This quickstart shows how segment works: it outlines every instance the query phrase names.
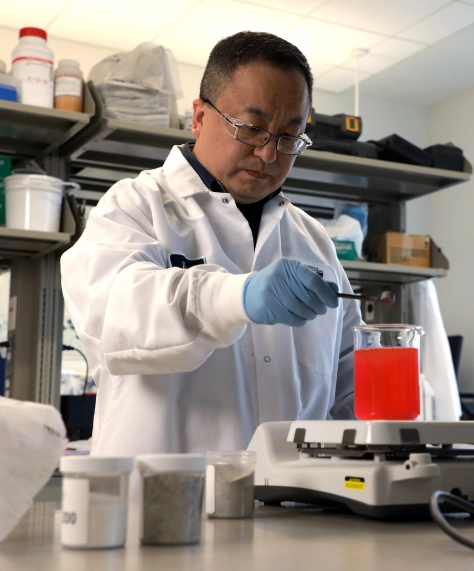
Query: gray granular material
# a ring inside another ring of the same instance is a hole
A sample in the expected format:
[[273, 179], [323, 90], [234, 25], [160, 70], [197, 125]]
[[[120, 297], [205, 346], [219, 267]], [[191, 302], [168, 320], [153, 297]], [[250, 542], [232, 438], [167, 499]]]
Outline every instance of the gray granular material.
[[254, 476], [253, 467], [249, 468], [241, 465], [235, 465], [217, 464], [215, 467], [215, 511], [210, 517], [234, 518], [249, 517], [253, 515], [254, 511]]
[[199, 542], [201, 533], [201, 514], [204, 485], [204, 478], [202, 474], [163, 473], [144, 477], [143, 484], [143, 526], [142, 543], [149, 544], [187, 544]]

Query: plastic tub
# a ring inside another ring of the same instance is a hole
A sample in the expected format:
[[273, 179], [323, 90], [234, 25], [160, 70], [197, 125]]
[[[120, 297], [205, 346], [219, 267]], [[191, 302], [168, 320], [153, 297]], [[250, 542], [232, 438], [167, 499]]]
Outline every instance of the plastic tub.
[[15, 174], [5, 178], [6, 227], [19, 229], [52, 232], [58, 232], [60, 227], [60, 216], [64, 187], [79, 187], [74, 183], [66, 183], [60, 179], [44, 175], [28, 174]]
[[194, 454], [155, 454], [137, 456], [136, 463], [141, 479], [140, 524], [140, 538], [142, 544], [155, 545], [174, 545], [199, 543], [201, 534], [201, 523], [206, 464], [205, 456]]
[[216, 518], [239, 518], [252, 517], [254, 512], [254, 475], [256, 463], [256, 453], [252, 451], [216, 451], [207, 453], [206, 496], [206, 511], [209, 517]]
[[133, 468], [134, 458], [122, 457], [67, 456], [61, 458], [60, 469], [63, 474], [61, 544], [66, 547], [84, 549], [120, 547], [124, 545], [126, 537], [129, 476]]

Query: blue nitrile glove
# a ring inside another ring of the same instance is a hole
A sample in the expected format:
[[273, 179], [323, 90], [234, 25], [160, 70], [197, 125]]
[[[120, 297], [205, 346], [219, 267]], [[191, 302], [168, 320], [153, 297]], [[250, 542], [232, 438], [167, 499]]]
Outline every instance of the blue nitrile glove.
[[297, 260], [283, 257], [249, 277], [245, 285], [243, 295], [244, 308], [249, 318], [255, 323], [270, 325], [278, 323], [298, 327], [315, 318], [319, 314], [325, 314], [328, 307], [335, 308], [338, 304], [337, 292], [339, 287], [334, 282], [327, 282], [307, 265]]

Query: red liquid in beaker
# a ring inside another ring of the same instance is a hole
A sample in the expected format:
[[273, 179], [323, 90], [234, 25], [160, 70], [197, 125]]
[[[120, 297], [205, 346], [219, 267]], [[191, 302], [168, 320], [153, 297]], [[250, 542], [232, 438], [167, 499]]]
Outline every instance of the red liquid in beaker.
[[419, 369], [418, 348], [409, 348], [389, 347], [388, 348], [358, 349], [354, 353], [355, 409], [355, 416], [361, 420], [413, 420], [420, 415]]

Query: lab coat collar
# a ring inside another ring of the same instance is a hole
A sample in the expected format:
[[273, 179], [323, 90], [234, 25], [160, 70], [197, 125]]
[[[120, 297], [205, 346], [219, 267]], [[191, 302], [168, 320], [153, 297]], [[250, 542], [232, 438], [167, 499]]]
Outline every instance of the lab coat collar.
[[[185, 200], [197, 194], [210, 193], [212, 192], [206, 185], [195, 170], [184, 156], [179, 146], [173, 146], [163, 166], [164, 173], [168, 177], [176, 177], [176, 173], [179, 173], [180, 185], [174, 189], [181, 198]], [[283, 201], [285, 202], [279, 206], [287, 205], [289, 201], [280, 190], [271, 198], [267, 200], [270, 202], [276, 200], [280, 203]], [[233, 200], [230, 194], [223, 191], [222, 194], [227, 195], [229, 199]], [[151, 171], [152, 177], [155, 171]]]
[[210, 191], [206, 186], [199, 176], [183, 155], [179, 147], [174, 145], [163, 166], [164, 175], [168, 178], [178, 178], [179, 184], [175, 185], [173, 189], [179, 197], [185, 200], [197, 194], [210, 193]]

